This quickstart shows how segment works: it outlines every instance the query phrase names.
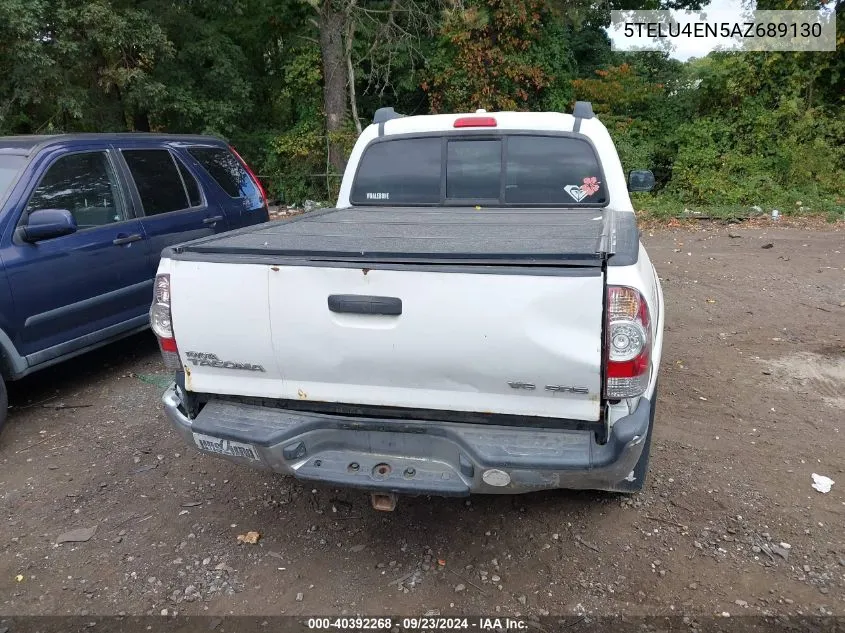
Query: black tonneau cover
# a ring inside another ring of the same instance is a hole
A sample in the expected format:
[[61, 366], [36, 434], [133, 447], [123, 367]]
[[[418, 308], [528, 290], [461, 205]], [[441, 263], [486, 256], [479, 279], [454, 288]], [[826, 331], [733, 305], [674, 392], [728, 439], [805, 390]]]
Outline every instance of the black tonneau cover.
[[513, 264], [600, 266], [614, 250], [616, 221], [613, 213], [605, 209], [552, 209], [439, 207], [421, 208], [352, 207], [316, 211], [284, 220], [193, 241], [164, 250], [163, 256], [175, 259], [223, 261], [266, 261], [284, 259], [315, 261], [395, 262], [444, 264], [448, 263]]

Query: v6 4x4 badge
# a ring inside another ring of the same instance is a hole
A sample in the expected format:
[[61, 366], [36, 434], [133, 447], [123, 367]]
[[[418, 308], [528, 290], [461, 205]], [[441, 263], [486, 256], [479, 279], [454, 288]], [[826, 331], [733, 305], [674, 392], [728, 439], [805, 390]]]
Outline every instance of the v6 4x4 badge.
[[216, 354], [190, 351], [186, 352], [187, 359], [195, 366], [209, 367], [241, 370], [265, 372], [263, 366], [256, 364], [220, 360]]

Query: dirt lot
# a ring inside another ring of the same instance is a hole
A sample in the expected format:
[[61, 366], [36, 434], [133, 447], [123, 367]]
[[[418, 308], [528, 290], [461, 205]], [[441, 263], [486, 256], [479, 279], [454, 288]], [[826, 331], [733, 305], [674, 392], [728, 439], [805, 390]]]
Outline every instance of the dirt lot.
[[[827, 226], [820, 229], [696, 226], [647, 230], [644, 239], [663, 281], [668, 317], [651, 473], [644, 493], [631, 498], [601, 493], [551, 492], [516, 497], [402, 498], [394, 514], [374, 512], [365, 493], [302, 485], [291, 479], [243, 469], [185, 447], [168, 428], [158, 403], [162, 371], [152, 334], [140, 336], [39, 374], [12, 388], [10, 421], [0, 440], [2, 535], [0, 539], [0, 613], [5, 614], [189, 614], [420, 614], [436, 609], [446, 613], [520, 615], [570, 614], [775, 613], [845, 615], [845, 390], [845, 231]], [[97, 527], [88, 542], [56, 544], [57, 537], [71, 529]], [[826, 475], [837, 481], [828, 495], [812, 489], [811, 473]], [[237, 536], [253, 529], [262, 535], [256, 545], [238, 543]]]

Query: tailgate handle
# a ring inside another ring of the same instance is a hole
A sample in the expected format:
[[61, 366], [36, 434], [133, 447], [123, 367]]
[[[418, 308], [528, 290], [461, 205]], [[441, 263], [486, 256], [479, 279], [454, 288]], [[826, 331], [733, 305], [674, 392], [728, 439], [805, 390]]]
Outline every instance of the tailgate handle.
[[402, 302], [400, 298], [392, 297], [357, 295], [329, 295], [328, 300], [328, 306], [330, 311], [338, 313], [397, 316], [402, 314]]

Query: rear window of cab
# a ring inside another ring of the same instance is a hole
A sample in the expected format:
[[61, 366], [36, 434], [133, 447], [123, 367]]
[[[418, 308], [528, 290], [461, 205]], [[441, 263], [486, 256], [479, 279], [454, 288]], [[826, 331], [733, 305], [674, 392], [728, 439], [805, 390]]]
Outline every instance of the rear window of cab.
[[510, 206], [548, 205], [563, 206], [604, 206], [608, 201], [601, 169], [592, 145], [585, 140], [568, 136], [504, 135], [496, 137], [437, 136], [391, 139], [372, 143], [364, 151], [352, 187], [350, 201], [357, 205], [443, 205], [458, 206], [479, 204]]

